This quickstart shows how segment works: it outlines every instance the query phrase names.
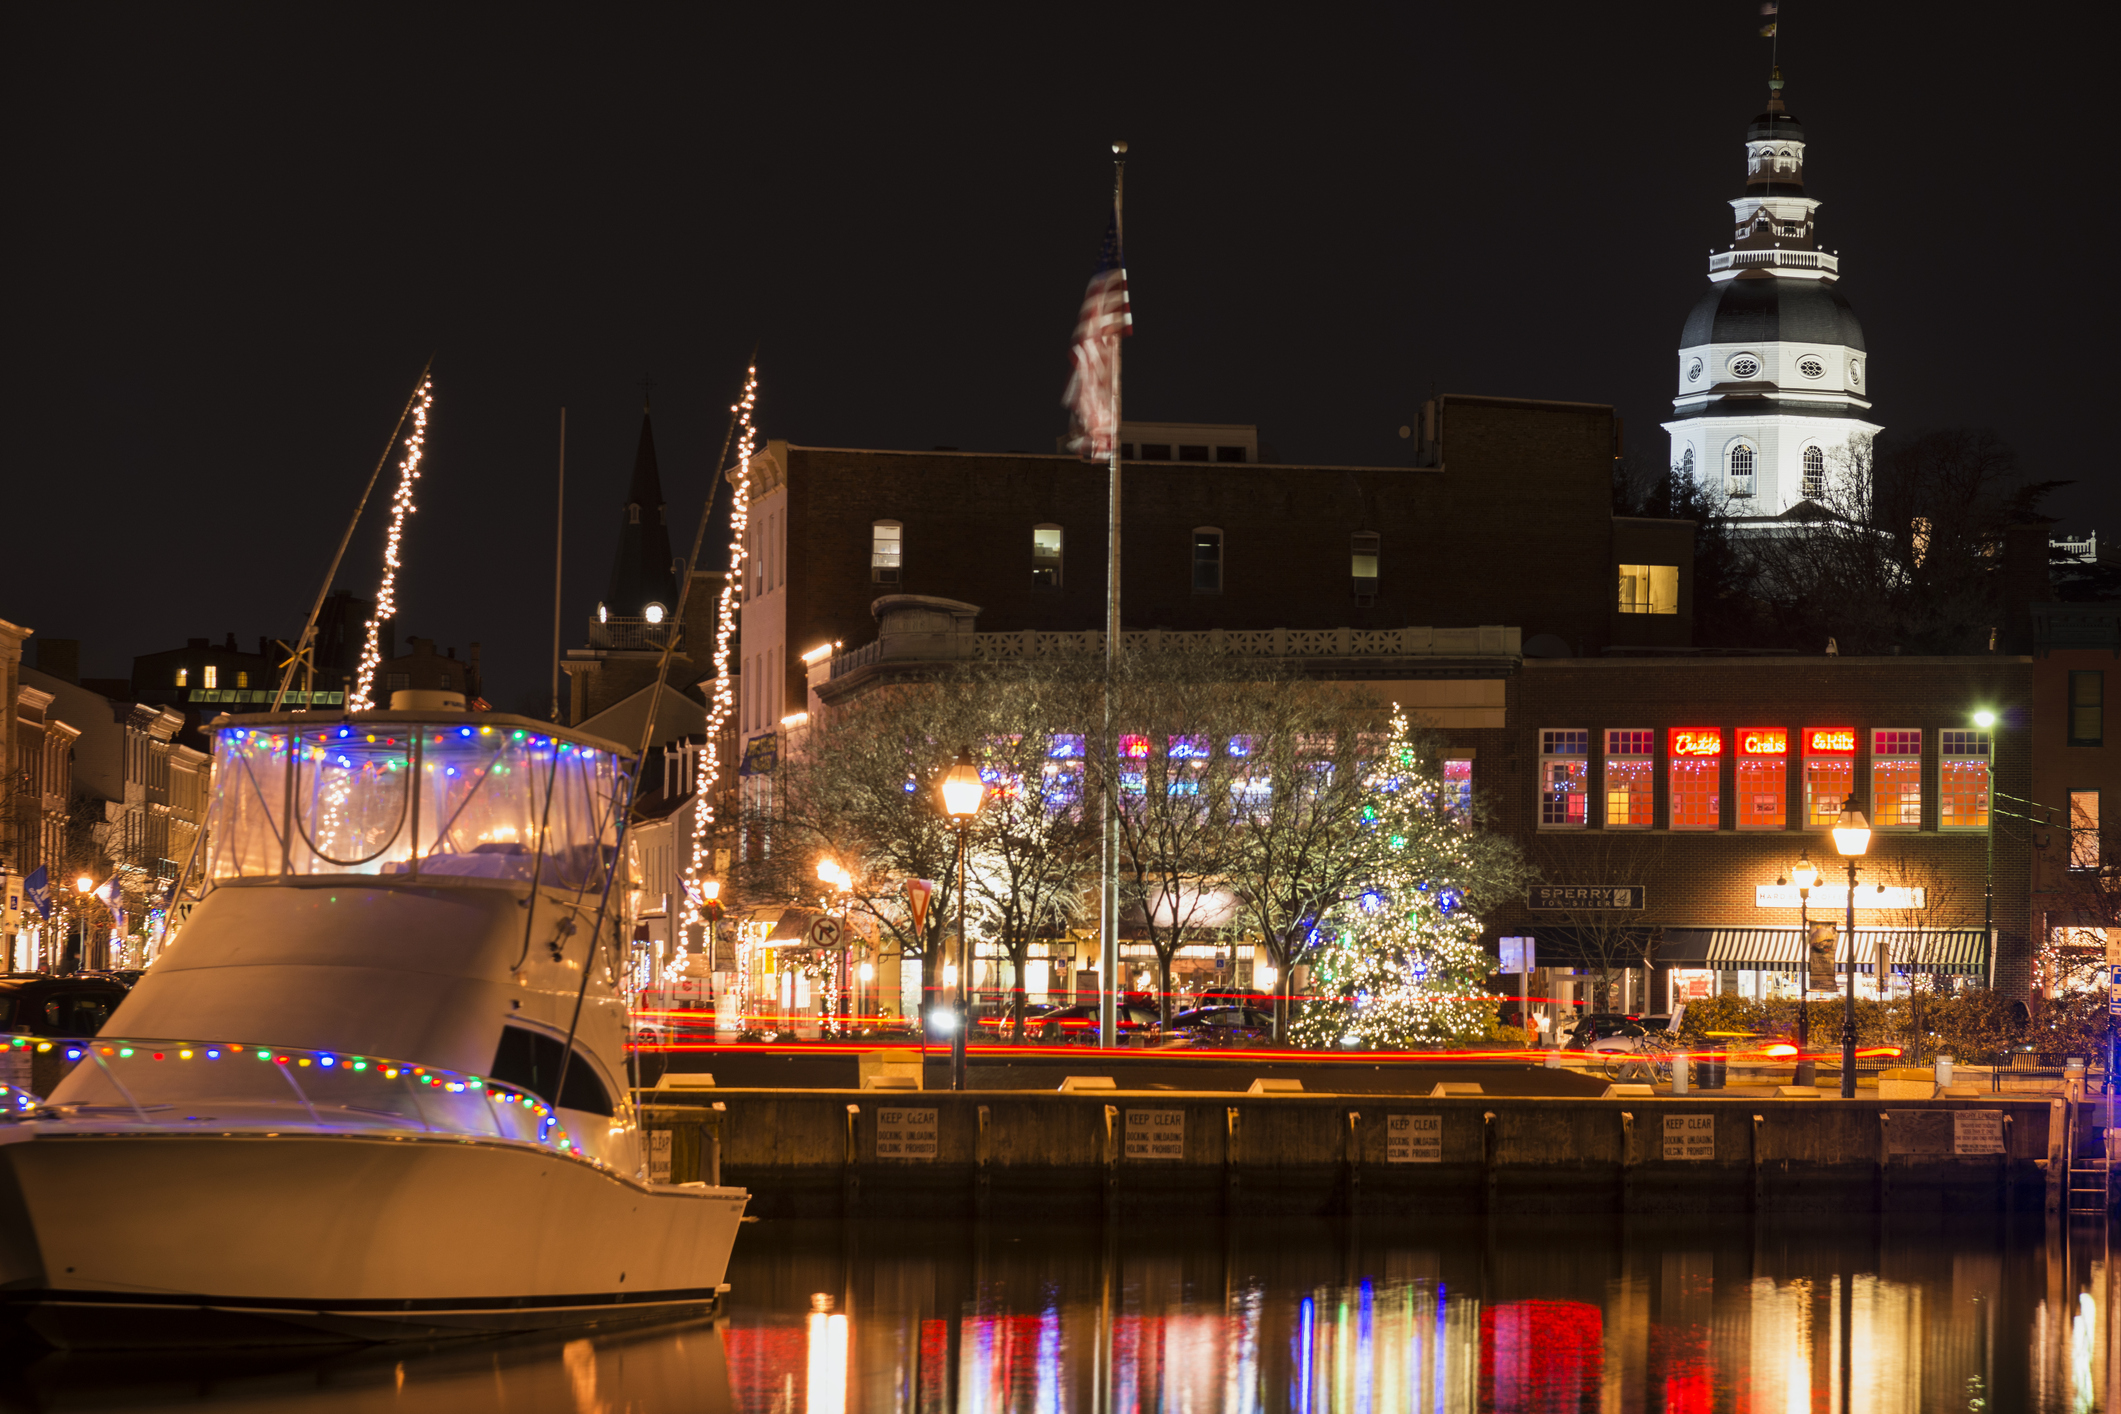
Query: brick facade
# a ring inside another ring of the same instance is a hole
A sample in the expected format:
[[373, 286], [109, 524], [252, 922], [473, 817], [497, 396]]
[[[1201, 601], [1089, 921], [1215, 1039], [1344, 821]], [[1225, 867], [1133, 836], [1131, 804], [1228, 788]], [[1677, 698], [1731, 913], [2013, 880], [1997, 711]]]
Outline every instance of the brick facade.
[[[1922, 731], [1923, 825], [1915, 830], [1879, 829], [1859, 866], [1858, 927], [1981, 928], [1988, 837], [1939, 828], [1939, 732], [1969, 728], [1975, 709], [1996, 710], [1995, 781], [1998, 794], [2028, 796], [2032, 765], [2033, 660], [2001, 656], [1971, 658], [1529, 659], [1510, 683], [1507, 728], [1443, 733], [1453, 745], [1475, 749], [1474, 785], [1494, 814], [1494, 823], [1547, 865], [1595, 871], [1601, 850], [1642, 875], [1609, 881], [1647, 886], [1646, 927], [1797, 927], [1798, 910], [1756, 907], [1755, 886], [1777, 882], [1806, 850], [1828, 886], [1845, 876], [1828, 831], [1803, 827], [1801, 729], [1851, 726], [1857, 733], [1854, 778], [1857, 799], [1875, 824], [1869, 731], [1879, 727]], [[2026, 995], [2035, 940], [2029, 903], [2034, 842], [2018, 822], [1998, 817], [1995, 834], [1996, 986], [2015, 995]], [[1720, 827], [1714, 831], [1670, 830], [1669, 732], [1680, 727], [1721, 728]], [[1783, 829], [1736, 830], [1736, 729], [1787, 728], [1791, 749]], [[1604, 828], [1602, 748], [1606, 729], [1648, 729], [1654, 733], [1654, 827], [1643, 831]], [[1588, 822], [1584, 828], [1549, 828], [1540, 824], [1540, 732], [1554, 727], [1586, 730], [1590, 749]], [[1860, 907], [1865, 884], [1904, 881], [1928, 888], [1929, 908], [1873, 914]], [[1498, 935], [1556, 929], [1549, 916], [1518, 909], [1493, 921]], [[1616, 850], [1611, 841], [1624, 835], [1642, 841]]]
[[[1608, 406], [1453, 396], [1437, 400], [1424, 420], [1425, 466], [1361, 467], [1162, 462], [1128, 463], [1123, 476], [1122, 617], [1128, 629], [1382, 629], [1413, 625], [1509, 624], [1594, 656], [1609, 644], [1674, 647], [1691, 642], [1692, 523], [1613, 519], [1609, 509], [1616, 422]], [[823, 449], [771, 442], [752, 470], [751, 566], [744, 625], [747, 660], [774, 674], [777, 690], [758, 694], [745, 713], [747, 737], [805, 700], [800, 655], [820, 643], [862, 644], [873, 635], [871, 602], [891, 592], [935, 596], [978, 604], [981, 631], [1101, 629], [1105, 616], [1107, 468], [1063, 456]], [[1682, 590], [1676, 615], [1615, 613], [1615, 565], [1623, 561], [1677, 566]], [[1221, 591], [1195, 592], [1192, 534], [1204, 526], [1223, 535]], [[899, 523], [903, 557], [897, 582], [878, 583], [871, 569], [872, 528], [881, 519]], [[1064, 537], [1058, 587], [1033, 581], [1033, 527], [1060, 526]], [[1379, 536], [1375, 593], [1360, 596], [1351, 572], [1351, 538], [1362, 532]]]

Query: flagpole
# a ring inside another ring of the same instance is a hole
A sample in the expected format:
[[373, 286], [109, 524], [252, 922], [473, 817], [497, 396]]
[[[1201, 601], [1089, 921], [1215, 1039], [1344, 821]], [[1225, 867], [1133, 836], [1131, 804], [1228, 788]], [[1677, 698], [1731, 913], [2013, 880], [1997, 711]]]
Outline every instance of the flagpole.
[[[1115, 822], [1115, 784], [1112, 698], [1121, 643], [1121, 478], [1122, 472], [1120, 354], [1121, 338], [1111, 339], [1111, 437], [1108, 500], [1108, 580], [1105, 641], [1104, 735], [1101, 749], [1105, 754], [1101, 800], [1101, 864], [1099, 1037], [1101, 1049], [1117, 1045], [1118, 998], [1120, 994], [1118, 931], [1118, 840]], [[1114, 220], [1123, 248], [1123, 179], [1127, 142], [1114, 141]]]

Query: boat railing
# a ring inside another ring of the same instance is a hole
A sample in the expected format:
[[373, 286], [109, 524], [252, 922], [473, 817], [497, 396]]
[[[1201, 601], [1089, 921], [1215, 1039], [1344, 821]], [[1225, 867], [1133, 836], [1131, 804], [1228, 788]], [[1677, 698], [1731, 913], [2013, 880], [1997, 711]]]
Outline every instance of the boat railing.
[[71, 1040], [19, 1037], [0, 1038], [0, 1052], [60, 1053], [73, 1067], [47, 1099], [19, 1086], [0, 1085], [0, 1114], [11, 1120], [103, 1120], [158, 1128], [217, 1133], [258, 1123], [285, 1125], [297, 1111], [317, 1127], [351, 1133], [385, 1131], [490, 1138], [527, 1144], [596, 1161], [562, 1126], [552, 1104], [515, 1084], [453, 1069], [369, 1055], [238, 1042], [107, 1037]]

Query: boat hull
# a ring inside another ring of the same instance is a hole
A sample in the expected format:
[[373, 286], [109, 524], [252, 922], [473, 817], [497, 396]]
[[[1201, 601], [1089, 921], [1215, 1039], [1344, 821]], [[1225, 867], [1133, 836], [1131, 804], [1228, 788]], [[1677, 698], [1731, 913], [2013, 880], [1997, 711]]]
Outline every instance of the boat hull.
[[644, 1184], [537, 1146], [457, 1136], [288, 1130], [270, 1133], [85, 1132], [59, 1123], [0, 1128], [0, 1301], [46, 1339], [66, 1347], [416, 1339], [689, 1316], [714, 1307], [748, 1195], [739, 1189]]

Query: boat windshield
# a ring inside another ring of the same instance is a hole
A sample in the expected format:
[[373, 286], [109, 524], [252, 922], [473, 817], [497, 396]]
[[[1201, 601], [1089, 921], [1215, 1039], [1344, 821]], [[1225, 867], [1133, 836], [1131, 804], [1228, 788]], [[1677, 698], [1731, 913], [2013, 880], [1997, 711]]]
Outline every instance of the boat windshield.
[[515, 725], [345, 722], [314, 726], [228, 726], [217, 733], [208, 874], [215, 880], [330, 874], [442, 877], [528, 882], [534, 877], [560, 888], [595, 884], [613, 853], [620, 772], [611, 752]]

